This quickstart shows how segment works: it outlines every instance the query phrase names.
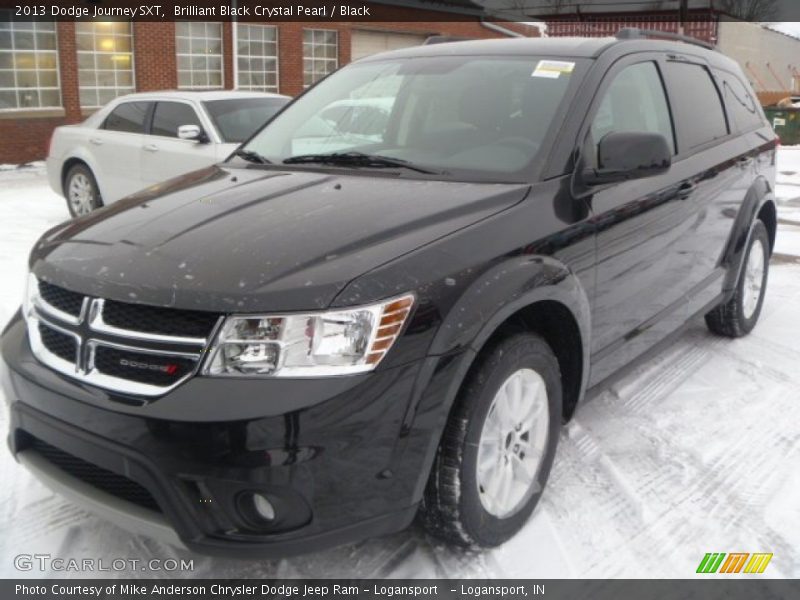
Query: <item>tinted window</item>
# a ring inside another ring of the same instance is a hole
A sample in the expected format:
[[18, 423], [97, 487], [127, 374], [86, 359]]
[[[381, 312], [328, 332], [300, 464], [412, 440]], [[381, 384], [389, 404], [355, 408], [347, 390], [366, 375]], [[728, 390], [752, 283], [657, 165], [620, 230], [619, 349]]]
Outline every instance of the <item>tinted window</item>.
[[744, 131], [763, 126], [765, 122], [761, 108], [745, 85], [733, 74], [720, 71], [718, 75], [722, 83], [726, 106], [728, 107], [729, 114], [738, 131]]
[[145, 102], [128, 102], [119, 105], [109, 114], [104, 123], [104, 129], [116, 131], [136, 133], [143, 133], [145, 120], [150, 104]]
[[[646, 62], [627, 67], [616, 76], [607, 90], [592, 123], [591, 133], [595, 147], [606, 134], [613, 132], [640, 132], [659, 133], [667, 139], [674, 155], [675, 147], [672, 122], [662, 82], [655, 64], [651, 62]], [[597, 156], [595, 149], [595, 165]]]
[[221, 100], [206, 102], [205, 107], [225, 143], [240, 143], [247, 139], [278, 112], [290, 100], [282, 98], [238, 98], [240, 99]]
[[179, 126], [186, 125], [196, 125], [202, 127], [195, 111], [190, 105], [177, 102], [158, 102], [155, 109], [151, 131], [152, 135], [168, 137], [177, 137], [177, 131]]
[[667, 65], [672, 93], [679, 130], [687, 144], [687, 151], [727, 135], [728, 129], [719, 92], [707, 68], [703, 66], [689, 63], [672, 62]]

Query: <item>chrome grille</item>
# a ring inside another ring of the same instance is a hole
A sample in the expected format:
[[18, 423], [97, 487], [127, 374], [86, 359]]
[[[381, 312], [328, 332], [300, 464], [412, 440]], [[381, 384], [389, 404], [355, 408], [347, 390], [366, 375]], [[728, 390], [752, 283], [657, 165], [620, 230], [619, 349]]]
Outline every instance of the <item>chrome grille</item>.
[[77, 363], [77, 356], [78, 342], [76, 338], [70, 335], [39, 322], [38, 327], [41, 340], [44, 347], [50, 352], [63, 360], [73, 363]]
[[222, 317], [214, 313], [137, 305], [83, 296], [51, 284], [32, 279], [26, 304], [29, 338], [34, 355], [42, 362], [53, 369], [74, 378], [112, 391], [141, 396], [158, 396], [170, 391], [195, 374]]
[[57, 286], [44, 281], [39, 281], [38, 284], [39, 293], [42, 299], [50, 305], [65, 313], [77, 318], [81, 313], [84, 297], [83, 295]]
[[108, 300], [103, 304], [102, 317], [104, 322], [111, 327], [144, 333], [194, 338], [208, 338], [218, 320], [218, 315], [201, 311], [179, 310], [143, 305], [135, 305]]

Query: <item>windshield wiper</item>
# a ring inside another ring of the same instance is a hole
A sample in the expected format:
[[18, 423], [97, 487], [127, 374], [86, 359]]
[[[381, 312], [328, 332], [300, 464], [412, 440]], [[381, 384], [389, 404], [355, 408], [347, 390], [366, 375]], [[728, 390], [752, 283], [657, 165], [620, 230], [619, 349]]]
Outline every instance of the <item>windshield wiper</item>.
[[442, 174], [443, 172], [421, 167], [402, 159], [394, 158], [378, 155], [367, 154], [355, 151], [339, 153], [298, 155], [283, 160], [283, 164], [325, 164], [371, 168], [402, 168], [426, 174]]
[[271, 164], [271, 161], [270, 161], [261, 155], [256, 152], [250, 150], [246, 150], [242, 148], [237, 148], [233, 154], [249, 162], [259, 164]]

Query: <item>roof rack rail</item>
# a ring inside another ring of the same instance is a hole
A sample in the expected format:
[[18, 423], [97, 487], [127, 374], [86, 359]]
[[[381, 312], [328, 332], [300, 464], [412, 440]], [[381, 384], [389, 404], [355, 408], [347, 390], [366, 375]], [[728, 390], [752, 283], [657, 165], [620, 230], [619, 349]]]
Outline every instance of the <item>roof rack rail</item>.
[[619, 30], [616, 36], [617, 39], [622, 40], [644, 39], [657, 38], [669, 40], [680, 41], [712, 50], [716, 49], [713, 44], [685, 35], [675, 33], [631, 27], [627, 27]]

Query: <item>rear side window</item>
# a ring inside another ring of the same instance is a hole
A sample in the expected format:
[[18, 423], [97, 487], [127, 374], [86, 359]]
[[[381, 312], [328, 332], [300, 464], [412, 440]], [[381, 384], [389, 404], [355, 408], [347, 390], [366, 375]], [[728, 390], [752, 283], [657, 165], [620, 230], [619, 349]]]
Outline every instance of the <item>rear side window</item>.
[[686, 140], [686, 150], [690, 151], [705, 144], [726, 136], [729, 132], [720, 94], [709, 70], [704, 66], [692, 63], [670, 62], [667, 66], [668, 79], [675, 108], [676, 119], [682, 139]]
[[604, 136], [610, 133], [631, 132], [660, 133], [666, 138], [674, 155], [675, 152], [674, 133], [668, 105], [662, 82], [654, 62], [646, 62], [627, 67], [618, 74], [607, 89], [592, 123], [591, 132], [595, 148], [594, 157], [596, 166], [597, 154], [597, 145]]
[[728, 72], [720, 71], [718, 79], [722, 81], [724, 98], [732, 121], [738, 131], [745, 131], [764, 126], [764, 117], [759, 104], [755, 100], [752, 94], [739, 78]]
[[177, 138], [178, 127], [185, 125], [196, 125], [202, 127], [195, 110], [190, 105], [178, 102], [158, 102], [155, 109], [151, 131], [152, 135]]
[[107, 130], [134, 133], [144, 133], [144, 126], [150, 103], [144, 102], [128, 102], [119, 105], [107, 116], [103, 128]]

